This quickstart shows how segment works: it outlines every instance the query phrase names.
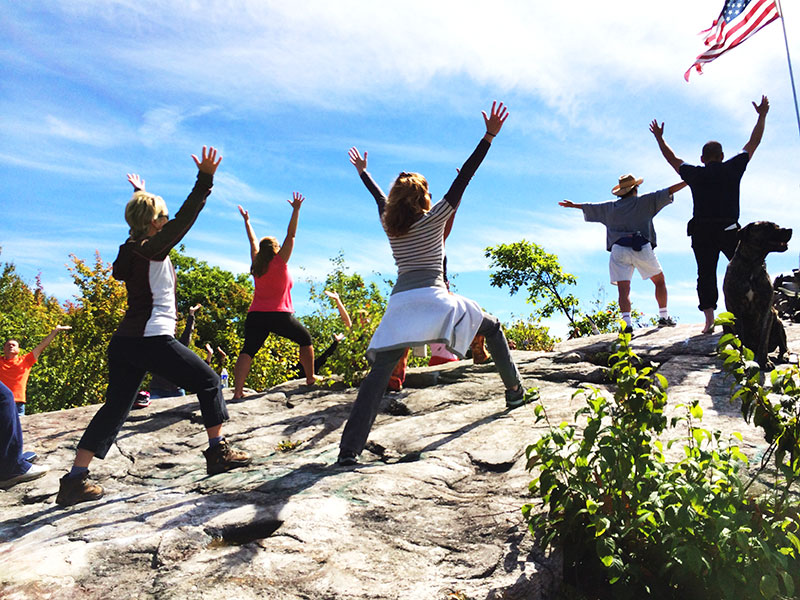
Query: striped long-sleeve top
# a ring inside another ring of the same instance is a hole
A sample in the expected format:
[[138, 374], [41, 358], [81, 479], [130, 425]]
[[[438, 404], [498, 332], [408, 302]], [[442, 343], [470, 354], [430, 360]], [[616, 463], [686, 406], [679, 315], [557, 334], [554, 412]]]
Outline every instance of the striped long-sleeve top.
[[[406, 234], [399, 236], [392, 236], [387, 234], [399, 275], [412, 271], [423, 270], [432, 270], [441, 272], [443, 268], [444, 246], [444, 232], [447, 221], [457, 209], [467, 186], [489, 149], [490, 143], [482, 139], [462, 167], [445, 196], [415, 222]], [[362, 181], [375, 198], [381, 218], [388, 199], [366, 170], [360, 174]]]

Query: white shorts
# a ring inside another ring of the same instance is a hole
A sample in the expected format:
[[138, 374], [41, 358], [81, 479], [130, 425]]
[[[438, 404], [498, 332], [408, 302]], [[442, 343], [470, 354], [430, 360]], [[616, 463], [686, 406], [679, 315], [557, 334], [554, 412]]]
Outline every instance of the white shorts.
[[651, 243], [646, 243], [638, 252], [631, 248], [614, 244], [611, 250], [609, 263], [610, 279], [611, 283], [615, 285], [620, 281], [630, 281], [636, 268], [643, 279], [649, 279], [662, 272], [661, 266], [652, 248]]

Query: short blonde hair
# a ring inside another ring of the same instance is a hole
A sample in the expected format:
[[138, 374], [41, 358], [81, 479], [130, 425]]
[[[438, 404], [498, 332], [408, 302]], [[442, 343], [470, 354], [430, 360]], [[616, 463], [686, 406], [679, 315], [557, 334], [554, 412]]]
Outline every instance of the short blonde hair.
[[125, 211], [125, 218], [130, 228], [129, 232], [132, 239], [140, 239], [146, 237], [149, 232], [149, 228], [152, 222], [162, 215], [168, 215], [166, 204], [162, 197], [143, 191], [139, 190], [134, 192], [131, 200], [127, 203]]

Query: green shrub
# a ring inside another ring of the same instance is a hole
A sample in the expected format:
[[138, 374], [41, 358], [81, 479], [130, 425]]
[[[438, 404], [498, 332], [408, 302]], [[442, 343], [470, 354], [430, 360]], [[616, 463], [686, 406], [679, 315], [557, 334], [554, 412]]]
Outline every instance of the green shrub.
[[[558, 546], [564, 553], [565, 580], [603, 598], [749, 598], [792, 597], [800, 587], [800, 542], [798, 538], [797, 505], [778, 505], [769, 497], [753, 498], [747, 494], [743, 468], [747, 460], [738, 445], [738, 436], [728, 439], [698, 426], [703, 410], [696, 402], [683, 408], [685, 413], [668, 421], [663, 412], [667, 401], [667, 380], [649, 367], [642, 367], [630, 347], [630, 334], [620, 334], [616, 352], [610, 356], [610, 373], [616, 384], [613, 400], [596, 389], [575, 392], [585, 396], [586, 406], [576, 412], [575, 421], [587, 420], [581, 435], [576, 424], [550, 424], [543, 403], [533, 406], [538, 420], [546, 420], [549, 432], [527, 448], [528, 468], [539, 472], [530, 485], [531, 492], [542, 501], [544, 510], [530, 503], [522, 508], [532, 534], [544, 544]], [[664, 454], [663, 436], [674, 436], [666, 446], [681, 445], [684, 458], [671, 465]]]
[[533, 315], [529, 316], [528, 320], [516, 319], [512, 316], [512, 322], [503, 325], [506, 337], [511, 346], [512, 341], [515, 349], [533, 351], [551, 351], [556, 343], [560, 342], [560, 338], [551, 337], [549, 333], [549, 328], [541, 325], [540, 320]]

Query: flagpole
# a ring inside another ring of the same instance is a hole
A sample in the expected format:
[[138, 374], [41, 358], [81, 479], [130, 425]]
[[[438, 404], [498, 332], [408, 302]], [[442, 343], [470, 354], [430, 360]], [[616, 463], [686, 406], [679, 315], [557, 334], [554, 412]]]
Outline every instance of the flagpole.
[[788, 38], [786, 32], [784, 19], [780, 0], [775, 0], [782, 26], [784, 37], [786, 51], [791, 83], [798, 126], [798, 131], [800, 134], [800, 110], [798, 106], [797, 94], [793, 75], [793, 71], [789, 51]]

